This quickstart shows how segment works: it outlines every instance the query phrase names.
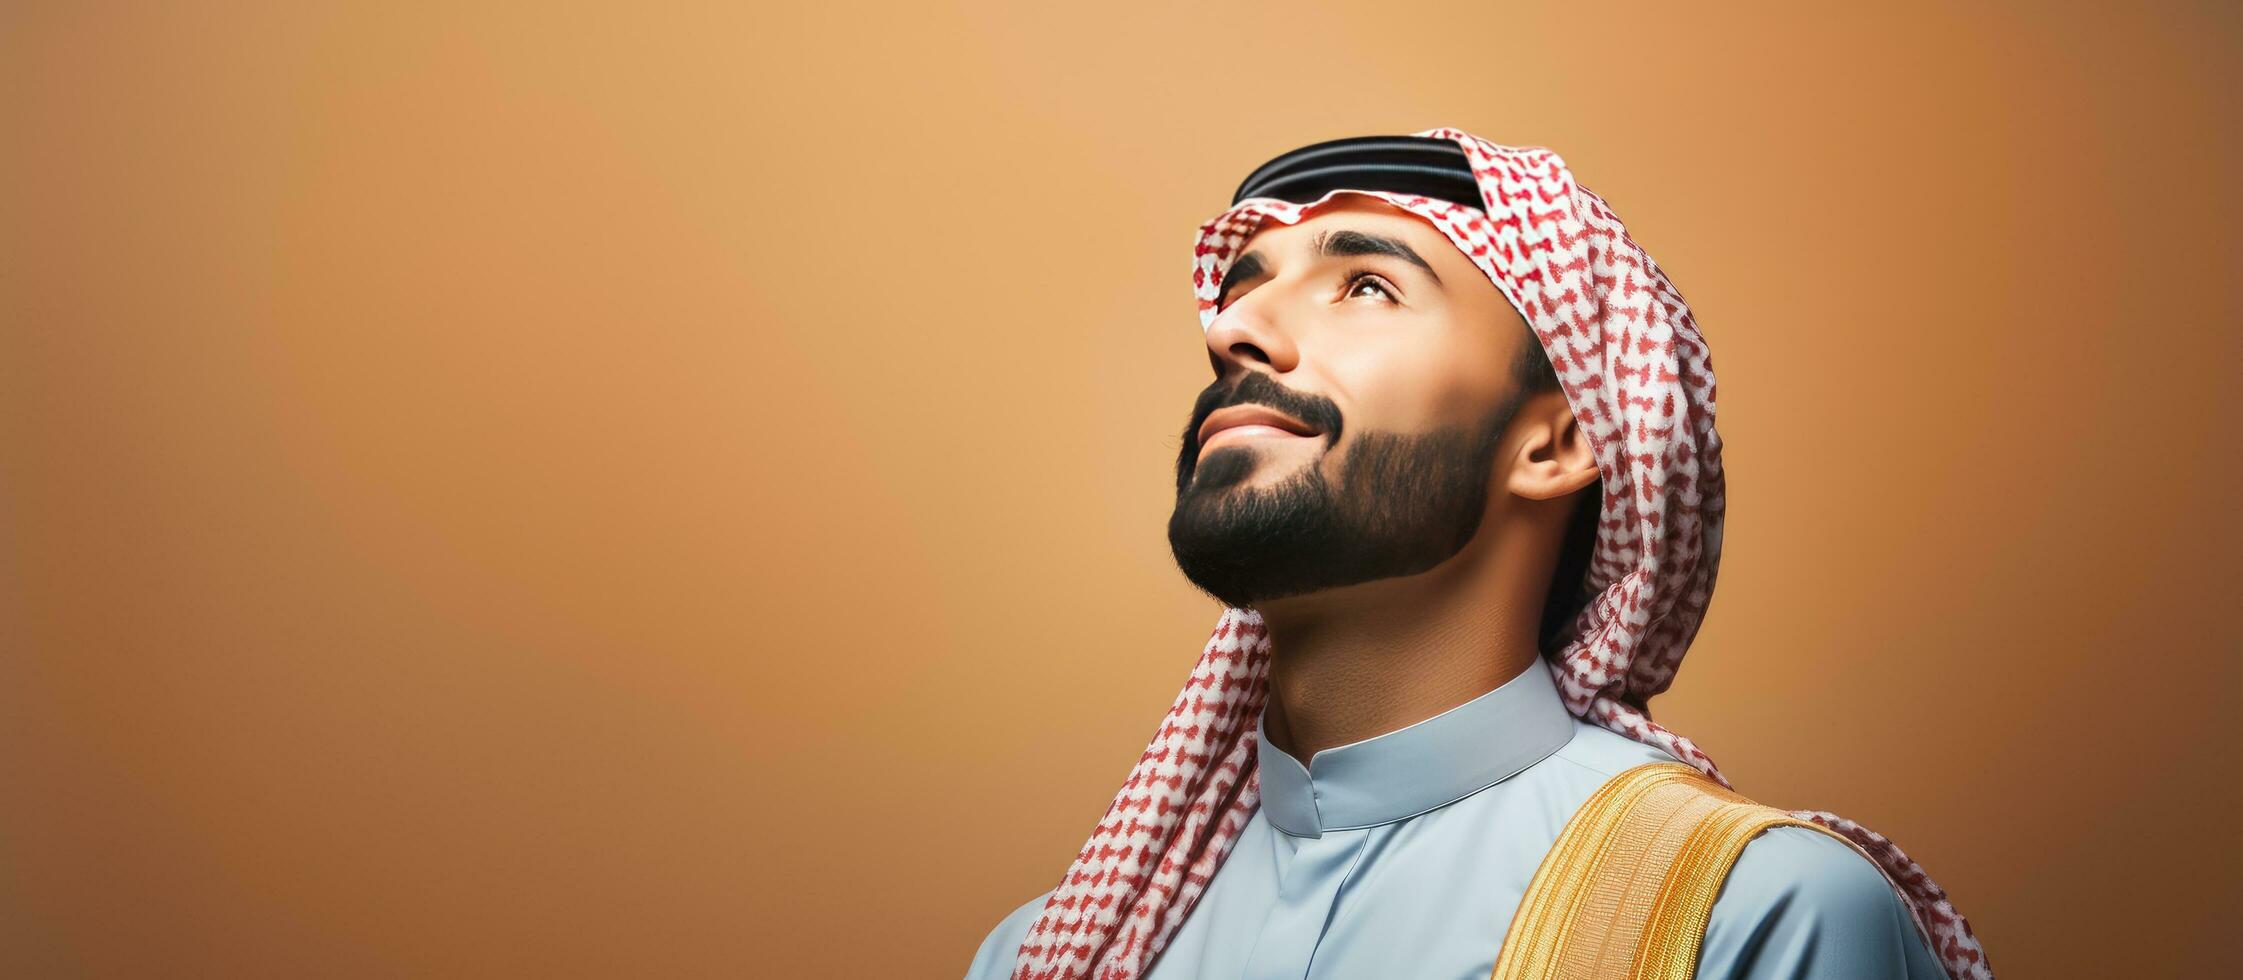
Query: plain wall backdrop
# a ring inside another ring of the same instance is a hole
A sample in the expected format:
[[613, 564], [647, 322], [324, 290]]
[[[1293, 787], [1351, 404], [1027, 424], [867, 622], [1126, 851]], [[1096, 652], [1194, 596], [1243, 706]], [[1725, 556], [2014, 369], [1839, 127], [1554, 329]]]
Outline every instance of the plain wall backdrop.
[[1171, 566], [1164, 535], [1179, 430], [1209, 372], [1188, 285], [1190, 235], [1255, 164], [1306, 141], [1445, 126], [1559, 150], [1673, 276], [1712, 346], [1731, 503], [1716, 601], [1675, 688], [1653, 708], [1763, 802], [1839, 811], [1893, 837], [1947, 886], [2007, 978], [2224, 973], [2243, 875], [2234, 836], [2235, 597], [2243, 17], [2232, 4], [1533, 5], [1482, 1], [1434, 6], [1259, 4], [503, 6], [10, 4], [0, 14], [0, 974], [11, 976], [956, 976], [999, 916], [1057, 881], [1149, 738], [1219, 614]]

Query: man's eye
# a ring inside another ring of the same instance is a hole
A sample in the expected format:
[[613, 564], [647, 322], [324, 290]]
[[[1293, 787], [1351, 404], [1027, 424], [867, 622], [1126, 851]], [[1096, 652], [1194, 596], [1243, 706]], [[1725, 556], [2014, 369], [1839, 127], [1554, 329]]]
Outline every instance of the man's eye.
[[1389, 284], [1379, 276], [1369, 273], [1357, 273], [1348, 280], [1346, 288], [1343, 294], [1343, 298], [1354, 298], [1366, 288], [1376, 291], [1386, 302], [1395, 301], [1396, 294]]

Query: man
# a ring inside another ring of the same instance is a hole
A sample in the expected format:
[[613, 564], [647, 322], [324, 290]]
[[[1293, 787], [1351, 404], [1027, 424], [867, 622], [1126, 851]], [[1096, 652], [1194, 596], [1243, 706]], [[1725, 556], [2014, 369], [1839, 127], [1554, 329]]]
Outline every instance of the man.
[[1678, 292], [1553, 152], [1499, 146], [1450, 128], [1415, 135], [1334, 141], [1285, 154], [1248, 177], [1228, 211], [1202, 226], [1194, 277], [1214, 380], [1199, 397], [1183, 439], [1170, 543], [1186, 577], [1229, 608], [1167, 719], [1061, 884], [1004, 917], [977, 951], [968, 978], [1329, 978], [1629, 976], [1990, 978], [1980, 946], [1935, 883], [1886, 839], [1830, 813], [1776, 811], [1735, 795], [1703, 752], [1649, 719], [1645, 702], [1667, 686], [1711, 599], [1724, 503], [1710, 356]]

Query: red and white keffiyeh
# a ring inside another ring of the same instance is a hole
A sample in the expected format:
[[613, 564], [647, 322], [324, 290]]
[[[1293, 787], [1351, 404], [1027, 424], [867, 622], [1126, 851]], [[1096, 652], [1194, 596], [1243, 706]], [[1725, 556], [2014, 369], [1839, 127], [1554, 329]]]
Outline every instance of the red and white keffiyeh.
[[[1203, 327], [1214, 320], [1221, 277], [1247, 238], [1266, 220], [1293, 224], [1339, 193], [1367, 193], [1420, 217], [1444, 233], [1503, 293], [1543, 343], [1575, 416], [1594, 446], [1604, 490], [1598, 535], [1585, 586], [1593, 598], [1572, 623], [1569, 642], [1546, 658], [1570, 711], [1587, 721], [1666, 751], [1728, 786], [1713, 762], [1688, 739], [1651, 721], [1645, 704], [1669, 685], [1707, 610], [1719, 561], [1725, 498], [1709, 351], [1683, 299], [1602, 199], [1579, 184], [1554, 151], [1497, 145], [1459, 130], [1441, 127], [1413, 135], [1452, 139], [1466, 151], [1486, 208], [1382, 191], [1335, 191], [1308, 205], [1252, 197], [1201, 225], [1195, 245], [1194, 286]], [[1029, 930], [1017, 957], [1014, 980], [1137, 979], [1180, 927], [1259, 803], [1255, 729], [1267, 695], [1269, 640], [1257, 611], [1226, 609], [1187, 682], [1104, 816]], [[1847, 819], [1823, 811], [1792, 811], [1859, 842], [1892, 881], [1953, 980], [1991, 980], [1982, 948], [1943, 890], [1890, 840]]]

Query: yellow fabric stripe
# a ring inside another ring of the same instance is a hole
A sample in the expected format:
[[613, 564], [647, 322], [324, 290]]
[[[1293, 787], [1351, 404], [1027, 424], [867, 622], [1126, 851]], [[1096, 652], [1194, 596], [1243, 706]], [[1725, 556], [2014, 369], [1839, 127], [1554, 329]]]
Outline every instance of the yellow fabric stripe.
[[1646, 763], [1613, 776], [1576, 811], [1536, 871], [1511, 925], [1490, 980], [1596, 980], [1623, 976], [1639, 980], [1691, 980], [1711, 907], [1739, 853], [1753, 837], [1773, 826], [1807, 826], [1860, 849], [1842, 835], [1737, 795], [1684, 763]]

